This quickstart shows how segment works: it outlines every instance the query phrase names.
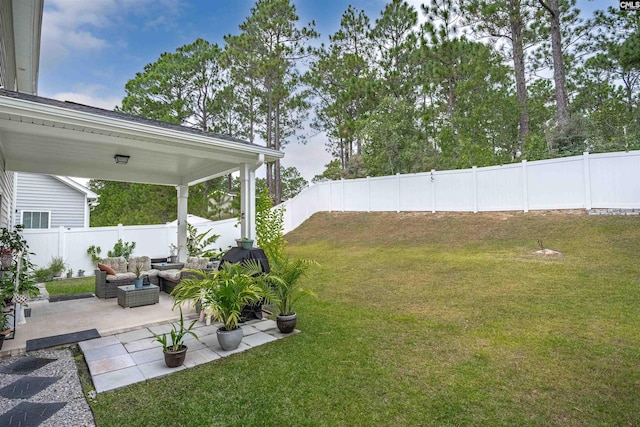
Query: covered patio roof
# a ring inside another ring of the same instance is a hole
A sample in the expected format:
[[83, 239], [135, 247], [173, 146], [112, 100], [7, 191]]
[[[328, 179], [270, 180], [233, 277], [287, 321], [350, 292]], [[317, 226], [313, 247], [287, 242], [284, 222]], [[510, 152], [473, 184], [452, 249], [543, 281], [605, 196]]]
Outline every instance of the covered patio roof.
[[[61, 101], [0, 89], [0, 158], [6, 171], [52, 174], [108, 180], [179, 186], [191, 185], [241, 169], [242, 165], [258, 166], [263, 162], [270, 162], [282, 157], [284, 153], [234, 138], [200, 131], [195, 129], [142, 118], [127, 114], [74, 103]], [[130, 156], [127, 164], [115, 164], [115, 154]]]

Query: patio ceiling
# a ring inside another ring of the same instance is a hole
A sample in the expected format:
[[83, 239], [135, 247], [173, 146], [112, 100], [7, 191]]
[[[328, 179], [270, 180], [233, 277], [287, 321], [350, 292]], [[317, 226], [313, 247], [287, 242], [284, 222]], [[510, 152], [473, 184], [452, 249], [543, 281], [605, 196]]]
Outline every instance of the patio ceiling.
[[[0, 157], [7, 171], [38, 173], [119, 181], [174, 185], [190, 185], [238, 170], [242, 164], [257, 165], [284, 157], [283, 153], [234, 138], [199, 131], [194, 129], [141, 118], [117, 112], [0, 89]], [[128, 164], [116, 164], [113, 157], [117, 154], [130, 156]]]

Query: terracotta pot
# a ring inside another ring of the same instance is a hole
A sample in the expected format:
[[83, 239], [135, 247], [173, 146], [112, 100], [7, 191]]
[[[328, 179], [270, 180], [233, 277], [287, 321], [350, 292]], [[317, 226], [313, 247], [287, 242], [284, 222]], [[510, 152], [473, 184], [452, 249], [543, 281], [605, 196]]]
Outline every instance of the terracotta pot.
[[169, 367], [172, 368], [181, 366], [184, 362], [186, 354], [188, 347], [184, 345], [181, 345], [179, 350], [175, 351], [164, 351], [165, 364]]
[[285, 315], [280, 314], [276, 316], [276, 321], [278, 329], [283, 333], [289, 333], [293, 332], [297, 323], [297, 316], [295, 312], [291, 314]]

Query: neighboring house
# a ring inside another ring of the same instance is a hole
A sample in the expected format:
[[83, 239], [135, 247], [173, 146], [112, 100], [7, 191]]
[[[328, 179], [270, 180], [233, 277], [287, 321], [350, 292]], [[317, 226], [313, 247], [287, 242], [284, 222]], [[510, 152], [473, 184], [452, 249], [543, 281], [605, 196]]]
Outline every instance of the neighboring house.
[[98, 195], [80, 184], [67, 177], [25, 173], [16, 173], [16, 201], [15, 224], [22, 224], [27, 228], [56, 228], [60, 226], [75, 228], [89, 227], [90, 208], [97, 203]]

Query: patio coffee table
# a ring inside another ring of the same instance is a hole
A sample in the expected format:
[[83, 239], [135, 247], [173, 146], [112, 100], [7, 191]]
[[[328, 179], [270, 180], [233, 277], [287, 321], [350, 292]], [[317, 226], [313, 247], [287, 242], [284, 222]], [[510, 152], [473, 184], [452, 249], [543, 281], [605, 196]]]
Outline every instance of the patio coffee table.
[[150, 285], [146, 285], [141, 288], [135, 288], [135, 285], [119, 286], [117, 292], [117, 299], [120, 306], [127, 308], [154, 304], [159, 302], [159, 286], [151, 284]]

